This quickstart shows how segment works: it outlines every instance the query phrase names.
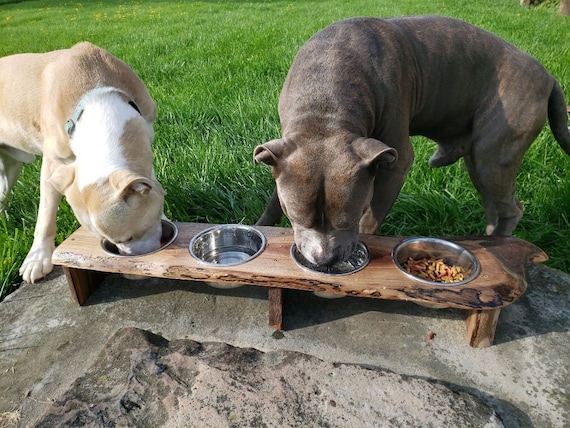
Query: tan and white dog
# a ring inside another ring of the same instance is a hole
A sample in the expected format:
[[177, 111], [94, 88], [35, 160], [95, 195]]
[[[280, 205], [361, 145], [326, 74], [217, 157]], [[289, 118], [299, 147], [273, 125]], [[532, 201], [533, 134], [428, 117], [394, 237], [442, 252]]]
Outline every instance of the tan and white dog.
[[156, 106], [143, 82], [127, 65], [104, 50], [84, 41], [70, 48], [46, 53], [23, 53], [0, 58], [0, 207], [1, 211], [24, 163], [33, 161], [36, 155], [42, 155], [39, 209], [32, 246], [19, 271], [25, 281], [34, 283], [52, 271], [52, 256], [56, 231], [56, 216], [61, 196], [65, 195], [79, 222], [98, 236], [114, 243], [122, 254], [140, 254], [160, 248], [164, 190], [158, 182], [153, 169], [151, 145], [154, 137], [153, 122], [156, 116]]

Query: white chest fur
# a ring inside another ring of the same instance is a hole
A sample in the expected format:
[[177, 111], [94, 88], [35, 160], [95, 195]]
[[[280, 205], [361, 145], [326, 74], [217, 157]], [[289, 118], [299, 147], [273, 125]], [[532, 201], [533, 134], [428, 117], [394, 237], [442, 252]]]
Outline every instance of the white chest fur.
[[71, 148], [75, 155], [78, 168], [76, 168], [79, 190], [90, 184], [100, 184], [108, 178], [111, 172], [117, 169], [122, 169], [127, 167], [128, 162], [125, 158], [120, 141], [125, 131], [125, 126], [128, 121], [139, 116], [138, 112], [119, 94], [111, 88], [98, 88], [87, 94], [82, 101], [83, 112], [76, 125], [71, 138]]

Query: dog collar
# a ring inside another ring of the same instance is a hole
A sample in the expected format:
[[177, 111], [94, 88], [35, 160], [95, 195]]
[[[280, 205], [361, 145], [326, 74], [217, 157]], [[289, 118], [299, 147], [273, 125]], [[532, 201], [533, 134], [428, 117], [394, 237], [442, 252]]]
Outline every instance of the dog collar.
[[[76, 125], [79, 120], [85, 109], [85, 99], [87, 95], [96, 89], [93, 90], [84, 95], [77, 105], [71, 118], [66, 121], [64, 128], [69, 137], [71, 137], [75, 129]], [[129, 100], [128, 103], [132, 108], [134, 108], [141, 116], [142, 114], [137, 104], [133, 100]], [[118, 93], [125, 95], [122, 91], [116, 90]], [[95, 88], [98, 89], [104, 89], [102, 88]], [[112, 88], [105, 88], [108, 89], [114, 89]]]
[[83, 98], [77, 105], [71, 118], [66, 121], [65, 126], [65, 130], [67, 134], [71, 137], [75, 129], [76, 124], [79, 120], [84, 111], [84, 107]]

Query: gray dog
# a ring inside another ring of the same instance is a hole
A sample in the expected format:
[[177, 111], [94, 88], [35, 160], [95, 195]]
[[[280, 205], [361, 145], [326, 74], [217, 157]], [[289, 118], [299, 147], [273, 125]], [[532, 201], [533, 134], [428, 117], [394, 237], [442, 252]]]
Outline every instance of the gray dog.
[[438, 149], [428, 162], [433, 168], [449, 165], [463, 157], [468, 172], [482, 199], [487, 223], [486, 234], [511, 235], [523, 214], [515, 192], [515, 179], [525, 152], [542, 129], [548, 117], [553, 135], [566, 153], [570, 154], [570, 133], [567, 126], [567, 108], [561, 87], [539, 62], [497, 36], [459, 20], [432, 16], [417, 16], [391, 19], [353, 18], [333, 24], [314, 35], [299, 50], [286, 78], [279, 101], [282, 137], [254, 148], [255, 160], [271, 166], [276, 180], [276, 191], [258, 224], [275, 224], [284, 212], [292, 223], [295, 242], [299, 250], [310, 262], [325, 266], [345, 259], [353, 252], [359, 233], [374, 234], [396, 199], [414, 159], [409, 135], [423, 135], [437, 142]]

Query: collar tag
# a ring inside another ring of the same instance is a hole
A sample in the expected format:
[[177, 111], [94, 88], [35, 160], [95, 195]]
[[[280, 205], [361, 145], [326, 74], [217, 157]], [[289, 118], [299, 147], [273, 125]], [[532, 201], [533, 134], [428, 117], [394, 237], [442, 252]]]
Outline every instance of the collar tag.
[[65, 129], [70, 138], [71, 137], [75, 129], [75, 127], [80, 118], [84, 111], [83, 103], [80, 102], [77, 106], [72, 117], [73, 118], [68, 119], [65, 124]]

